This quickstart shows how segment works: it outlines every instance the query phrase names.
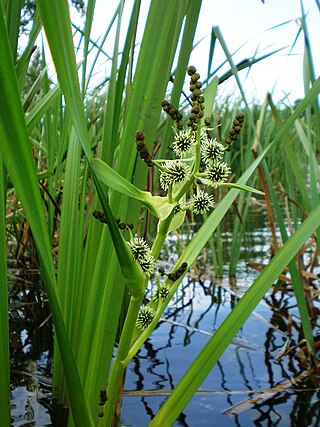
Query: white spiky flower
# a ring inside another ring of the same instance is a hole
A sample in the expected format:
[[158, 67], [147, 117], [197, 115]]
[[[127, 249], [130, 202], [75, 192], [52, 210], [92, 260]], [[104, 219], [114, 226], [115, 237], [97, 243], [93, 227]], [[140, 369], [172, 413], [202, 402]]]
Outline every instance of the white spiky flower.
[[129, 242], [127, 242], [130, 249], [134, 258], [138, 261], [142, 269], [148, 277], [152, 274], [154, 268], [155, 260], [151, 254], [151, 250], [146, 242], [143, 238], [133, 237], [135, 238], [131, 238]]
[[150, 249], [146, 241], [142, 238], [136, 237], [132, 237], [129, 242], [127, 242], [134, 257], [137, 260], [145, 258], [146, 256], [150, 254]]
[[228, 164], [224, 162], [216, 161], [207, 168], [204, 172], [204, 179], [205, 183], [214, 187], [216, 187], [220, 184], [227, 181], [229, 174], [230, 176], [231, 170]]
[[214, 200], [213, 196], [208, 194], [200, 189], [195, 195], [191, 196], [190, 201], [190, 210], [196, 214], [201, 214], [208, 211], [209, 210], [214, 206]]
[[209, 139], [207, 138], [201, 145], [200, 150], [201, 148], [201, 157], [204, 163], [208, 164], [208, 165], [212, 164], [217, 161], [221, 161], [225, 150], [224, 146], [215, 139]]
[[161, 284], [155, 293], [153, 297], [153, 298], [157, 303], [159, 300], [160, 297], [163, 303], [168, 296], [170, 291], [170, 287], [168, 284], [164, 283], [162, 284]]
[[194, 132], [190, 130], [181, 130], [180, 132], [176, 133], [174, 138], [173, 145], [173, 149], [174, 153], [178, 156], [181, 156], [182, 154], [192, 150], [194, 148], [195, 144], [196, 141]]
[[152, 273], [154, 269], [155, 261], [154, 257], [152, 255], [148, 255], [142, 259], [139, 259], [138, 261], [142, 269], [147, 276], [150, 276]]
[[190, 173], [190, 169], [188, 165], [180, 160], [168, 160], [163, 163], [162, 167], [165, 169], [160, 171], [160, 185], [163, 190], [167, 190], [169, 186], [178, 183], [185, 181]]
[[138, 314], [136, 322], [136, 326], [141, 330], [143, 330], [147, 328], [151, 323], [155, 315], [155, 310], [152, 308], [148, 306], [146, 306], [141, 308]]
[[210, 137], [208, 137], [208, 134], [206, 130], [202, 129], [201, 128], [200, 137], [200, 143], [201, 145], [205, 143], [209, 138], [210, 140]]

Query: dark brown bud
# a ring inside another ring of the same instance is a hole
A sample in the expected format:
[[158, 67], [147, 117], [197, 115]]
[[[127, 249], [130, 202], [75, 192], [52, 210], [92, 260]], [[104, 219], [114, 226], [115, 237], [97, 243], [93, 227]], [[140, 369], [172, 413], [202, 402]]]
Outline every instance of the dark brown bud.
[[206, 126], [210, 126], [211, 122], [211, 118], [210, 117], [206, 117], [204, 120], [204, 122]]
[[103, 224], [107, 224], [107, 219], [104, 215], [100, 218], [100, 222], [105, 223]]
[[195, 83], [200, 77], [201, 76], [197, 73], [193, 73], [191, 76], [191, 82]]
[[162, 276], [166, 275], [165, 274], [165, 271], [163, 267], [160, 267], [158, 270], [158, 271], [161, 275]]
[[145, 145], [140, 151], [140, 156], [143, 160], [144, 159], [149, 155], [149, 151], [147, 147]]
[[137, 132], [136, 130], [136, 134], [135, 137], [136, 141], [141, 141], [145, 139], [144, 133], [143, 132], [138, 130]]
[[203, 92], [199, 89], [195, 89], [193, 92], [193, 95], [197, 97], [199, 97], [202, 93]]
[[187, 69], [187, 73], [190, 77], [191, 76], [195, 73], [196, 73], [196, 67], [191, 65], [190, 66], [189, 65]]
[[102, 211], [100, 211], [96, 210], [92, 212], [92, 216], [93, 215], [95, 219], [99, 219], [104, 215]]
[[168, 279], [174, 281], [176, 281], [177, 280], [176, 273], [169, 273], [168, 275]]
[[136, 147], [139, 152], [145, 145], [145, 141], [143, 140], [138, 140], [136, 143]]

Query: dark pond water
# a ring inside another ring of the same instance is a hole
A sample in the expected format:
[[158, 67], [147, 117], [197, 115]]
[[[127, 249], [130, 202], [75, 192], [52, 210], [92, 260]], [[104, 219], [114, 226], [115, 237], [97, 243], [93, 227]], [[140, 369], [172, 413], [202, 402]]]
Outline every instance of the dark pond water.
[[[286, 355], [282, 356], [283, 350], [298, 343], [301, 338], [300, 324], [296, 302], [289, 284], [275, 293], [270, 292], [250, 317], [189, 404], [174, 425], [191, 427], [204, 426], [320, 426], [320, 390], [307, 371], [309, 367], [299, 348], [295, 348]], [[247, 266], [247, 262], [267, 262], [270, 258], [270, 234], [263, 224], [263, 212], [258, 210], [251, 213], [251, 225], [246, 233], [236, 280], [227, 278], [228, 262], [224, 267], [225, 275], [220, 279], [211, 280], [209, 275], [202, 274], [199, 281], [198, 272], [185, 280], [151, 338], [146, 343], [128, 367], [123, 401], [122, 426], [143, 427], [147, 425], [187, 368], [242, 295], [258, 275], [257, 271]], [[52, 357], [52, 327], [45, 297], [34, 283], [34, 276], [27, 278], [30, 286], [19, 284], [19, 272], [14, 271], [15, 283], [12, 289], [10, 318], [12, 329], [12, 415], [14, 427], [50, 426], [50, 377]], [[222, 236], [226, 252], [232, 235], [227, 230]], [[319, 322], [316, 316], [313, 320], [314, 336], [319, 336]], [[315, 299], [314, 305], [315, 315], [319, 313], [320, 306]], [[174, 236], [169, 243], [169, 248], [177, 244]], [[320, 282], [315, 281], [313, 286], [318, 287]], [[207, 253], [207, 263], [211, 254]]]

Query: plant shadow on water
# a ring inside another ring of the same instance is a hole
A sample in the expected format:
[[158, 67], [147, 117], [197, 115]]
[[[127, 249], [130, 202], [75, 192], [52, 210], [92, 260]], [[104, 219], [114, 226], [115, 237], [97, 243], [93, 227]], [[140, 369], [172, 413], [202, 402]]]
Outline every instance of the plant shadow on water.
[[[302, 335], [297, 306], [290, 282], [282, 282], [276, 290], [271, 290], [257, 307], [174, 425], [191, 427], [207, 425], [236, 426], [320, 426], [320, 391], [310, 375], [304, 344], [300, 343]], [[268, 229], [256, 223], [254, 227], [248, 227], [239, 264], [239, 274], [236, 279], [227, 279], [228, 265], [223, 266], [227, 276], [215, 280], [207, 273], [201, 273], [210, 262], [210, 254], [207, 250], [197, 266], [199, 270], [190, 272], [167, 309], [157, 328], [128, 366], [123, 399], [122, 426], [140, 427], [147, 426], [167, 396], [199, 352], [258, 275], [258, 272], [248, 267], [250, 261], [266, 262], [270, 257], [269, 249], [270, 235]], [[14, 427], [51, 426], [50, 404], [52, 349], [52, 325], [45, 297], [35, 280], [24, 276], [25, 281], [22, 285], [15, 270], [16, 281], [11, 285], [10, 293], [12, 418]], [[174, 262], [169, 253], [177, 253], [178, 240], [174, 234], [167, 244], [168, 253], [162, 258]], [[317, 317], [320, 307], [315, 297], [313, 307], [315, 314], [313, 321], [315, 342], [320, 335]], [[230, 242], [230, 233], [226, 230], [222, 236], [226, 247]], [[181, 234], [183, 245], [190, 237]], [[254, 212], [251, 216], [251, 222], [256, 220]], [[314, 285], [319, 286], [319, 281], [315, 280]]]
[[9, 307], [11, 370], [11, 418], [13, 427], [51, 426], [50, 416], [51, 406], [51, 377], [53, 346], [53, 330], [49, 307], [44, 293], [41, 288], [39, 274], [36, 270], [20, 269], [13, 266], [9, 271]]

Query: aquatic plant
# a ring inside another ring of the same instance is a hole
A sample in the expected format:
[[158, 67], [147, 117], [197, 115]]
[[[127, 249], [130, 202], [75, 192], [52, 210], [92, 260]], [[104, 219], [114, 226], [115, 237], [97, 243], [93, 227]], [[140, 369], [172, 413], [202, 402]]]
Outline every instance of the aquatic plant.
[[[320, 90], [320, 80], [314, 80], [305, 98], [276, 133], [270, 144], [262, 149], [256, 160], [251, 162], [237, 181], [229, 181], [230, 171], [226, 157], [229, 149], [236, 151], [235, 136], [239, 136], [239, 116], [223, 150], [210, 133], [210, 120], [219, 79], [214, 78], [204, 85], [194, 66], [187, 68], [191, 94], [188, 118], [178, 107], [200, 8], [201, 1], [177, 2], [170, 8], [161, 0], [152, 0], [135, 70], [132, 74], [140, 1], [134, 2], [121, 59], [118, 55], [124, 2], [120, 2], [105, 34], [104, 40], [115, 22], [116, 34], [106, 100], [97, 111], [85, 101], [92, 72], [87, 66], [91, 43], [97, 47], [97, 56], [105, 54], [102, 47], [90, 39], [95, 2], [88, 2], [84, 29], [78, 31], [83, 38], [82, 79], [80, 85], [67, 1], [49, 2], [39, 0], [28, 43], [21, 56], [17, 58], [18, 21], [21, 5], [8, 6], [7, 2], [0, 2], [0, 127], [1, 145], [0, 192], [6, 194], [6, 177], [8, 173], [30, 226], [55, 327], [55, 344], [53, 390], [54, 398], [71, 409], [68, 426], [110, 426], [119, 415], [115, 412], [125, 368], [152, 332], [182, 279], [241, 191], [256, 191], [246, 184], [258, 167], [280, 143], [304, 110], [315, 101]], [[238, 330], [267, 290], [315, 229], [320, 226], [319, 209], [314, 202], [309, 216], [279, 251], [195, 360], [150, 425], [171, 425], [195, 392]], [[145, 290], [168, 233], [181, 225], [188, 210], [196, 214], [208, 214], [207, 218], [170, 272], [159, 271], [156, 295], [148, 304], [144, 299]], [[41, 24], [45, 32], [59, 82], [51, 89], [43, 51], [43, 70], [36, 82], [43, 92], [40, 102], [33, 102], [34, 91], [21, 100], [21, 88]], [[10, 425], [9, 398], [9, 361], [8, 346], [4, 345], [0, 355], [0, 376], [6, 398], [1, 399], [0, 408], [1, 425]], [[143, 241], [138, 228], [141, 207], [157, 220], [157, 231]], [[156, 153], [153, 144], [158, 134], [161, 106], [170, 118], [162, 131], [163, 146]], [[177, 50], [179, 62], [174, 74], [174, 87], [170, 101], [163, 101]], [[159, 180], [162, 196], [144, 190], [151, 170]], [[5, 255], [0, 257], [1, 297], [7, 300]], [[7, 306], [1, 305], [1, 339], [8, 344]], [[4, 228], [5, 212], [3, 202], [0, 212], [1, 241], [0, 254], [5, 252]], [[59, 222], [57, 272], [52, 247], [56, 237]], [[213, 196], [212, 191], [230, 189], [220, 200]], [[175, 158], [168, 157], [167, 149], [172, 140]], [[226, 50], [226, 56], [235, 77], [237, 70]], [[125, 294], [129, 301], [126, 310], [122, 311]], [[116, 337], [120, 320], [121, 335], [118, 343]], [[111, 359], [116, 347], [116, 358]], [[176, 128], [172, 132], [172, 119]], [[223, 38], [217, 33], [223, 46]]]

